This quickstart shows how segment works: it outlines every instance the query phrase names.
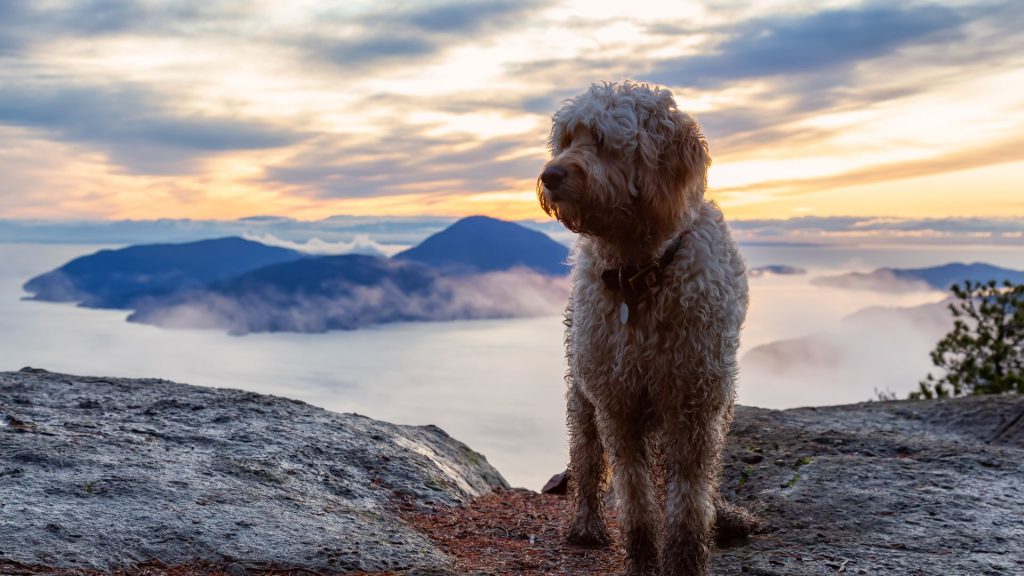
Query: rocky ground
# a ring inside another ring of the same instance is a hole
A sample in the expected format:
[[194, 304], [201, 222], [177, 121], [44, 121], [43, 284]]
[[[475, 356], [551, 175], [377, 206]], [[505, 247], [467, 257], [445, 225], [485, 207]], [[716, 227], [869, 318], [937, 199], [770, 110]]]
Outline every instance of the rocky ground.
[[[772, 576], [846, 574], [909, 576], [1024, 575], [1024, 397], [975, 397], [943, 401], [891, 402], [777, 411], [738, 407], [725, 459], [721, 492], [731, 501], [757, 512], [765, 524], [750, 540], [716, 551], [713, 574]], [[457, 559], [458, 573], [539, 575], [616, 574], [622, 564], [622, 549], [588, 550], [563, 544], [560, 525], [569, 513], [565, 497], [508, 491], [479, 498], [465, 511], [436, 510], [434, 514], [415, 514], [413, 522]]]
[[[618, 573], [622, 549], [594, 550], [564, 545], [560, 532], [569, 507], [565, 497], [504, 488], [502, 479], [481, 457], [434, 428], [398, 427], [356, 416], [334, 414], [292, 401], [235, 391], [201, 389], [164, 382], [82, 378], [44, 374], [0, 373], [0, 572], [86, 574], [121, 567], [121, 574], [314, 573], [556, 575]], [[760, 514], [765, 526], [748, 540], [715, 552], [714, 574], [789, 575], [864, 574], [868, 575], [1024, 575], [1024, 396], [909, 402], [893, 402], [775, 411], [738, 407], [723, 470], [722, 494]]]
[[351, 414], [336, 414], [300, 402], [235, 390], [201, 388], [164, 381], [85, 377], [24, 371], [0, 374], [0, 573], [44, 567], [107, 571], [158, 562], [164, 565], [203, 564], [241, 569], [300, 569], [337, 573], [406, 569], [418, 566], [446, 566], [450, 560], [430, 540], [399, 517], [399, 510], [458, 505], [508, 485], [483, 457], [435, 427], [398, 426]]

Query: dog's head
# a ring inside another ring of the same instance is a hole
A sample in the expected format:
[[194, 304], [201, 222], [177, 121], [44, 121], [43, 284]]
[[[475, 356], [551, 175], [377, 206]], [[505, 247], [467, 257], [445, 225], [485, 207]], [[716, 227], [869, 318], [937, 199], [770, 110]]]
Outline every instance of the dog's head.
[[554, 114], [549, 146], [552, 157], [538, 178], [537, 191], [541, 207], [571, 230], [616, 241], [660, 240], [671, 236], [684, 212], [696, 209], [703, 197], [710, 160], [706, 142], [696, 121], [678, 109], [672, 94], [668, 89], [630, 81], [619, 84], [594, 84], [585, 92], [569, 100]]

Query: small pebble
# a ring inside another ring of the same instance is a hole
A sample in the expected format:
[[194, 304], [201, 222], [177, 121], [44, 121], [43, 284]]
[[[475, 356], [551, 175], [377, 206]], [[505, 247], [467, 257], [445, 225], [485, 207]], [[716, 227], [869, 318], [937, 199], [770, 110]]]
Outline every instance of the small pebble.
[[749, 454], [745, 454], [739, 459], [743, 462], [749, 464], [757, 464], [763, 461], [764, 459], [763, 455], [755, 453], [751, 453]]

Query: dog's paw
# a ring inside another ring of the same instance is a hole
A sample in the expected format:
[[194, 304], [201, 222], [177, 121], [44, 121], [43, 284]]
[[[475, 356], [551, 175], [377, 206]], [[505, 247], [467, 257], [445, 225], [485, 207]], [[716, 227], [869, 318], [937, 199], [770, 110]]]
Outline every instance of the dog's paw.
[[722, 499], [716, 499], [715, 508], [716, 513], [714, 534], [716, 543], [719, 547], [724, 548], [736, 545], [743, 542], [759, 529], [763, 525], [763, 521], [745, 508], [730, 503]]
[[566, 536], [567, 541], [571, 544], [579, 546], [598, 547], [607, 547], [610, 543], [610, 538], [606, 527], [603, 522], [590, 522], [576, 521], [570, 527]]
[[663, 573], [659, 566], [657, 556], [653, 555], [641, 557], [627, 557], [624, 573], [625, 576], [661, 576]]

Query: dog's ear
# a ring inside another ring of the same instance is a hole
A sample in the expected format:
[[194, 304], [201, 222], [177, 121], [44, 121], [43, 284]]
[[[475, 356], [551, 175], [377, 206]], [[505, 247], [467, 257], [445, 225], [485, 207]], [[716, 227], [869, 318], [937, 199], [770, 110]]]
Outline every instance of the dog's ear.
[[697, 122], [687, 114], [675, 110], [672, 116], [673, 132], [667, 152], [669, 156], [666, 160], [673, 179], [679, 184], [688, 200], [699, 201], [703, 196], [707, 181], [707, 172], [711, 162], [708, 145]]
[[549, 151], [553, 156], [559, 154], [563, 148], [562, 143], [565, 138], [565, 128], [563, 123], [559, 121], [559, 119], [556, 113], [549, 136], [547, 145]]

